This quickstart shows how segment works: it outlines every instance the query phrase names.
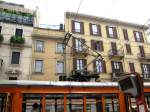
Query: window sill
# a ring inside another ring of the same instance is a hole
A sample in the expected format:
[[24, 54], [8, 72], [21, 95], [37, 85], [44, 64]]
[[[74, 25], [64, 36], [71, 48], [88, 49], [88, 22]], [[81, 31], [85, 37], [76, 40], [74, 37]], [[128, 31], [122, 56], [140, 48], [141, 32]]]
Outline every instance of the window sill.
[[54, 52], [57, 54], [66, 54], [63, 52]]
[[45, 53], [45, 51], [37, 51], [35, 50], [36, 53]]
[[41, 72], [33, 72], [32, 75], [43, 75], [45, 73]]
[[11, 67], [19, 67], [21, 65], [19, 64], [10, 64]]
[[63, 76], [65, 76], [65, 73], [56, 73], [56, 75]]
[[113, 39], [118, 39], [118, 37], [107, 37]]
[[72, 32], [72, 33], [77, 34], [85, 35], [84, 34], [83, 32], [74, 32], [76, 31]]

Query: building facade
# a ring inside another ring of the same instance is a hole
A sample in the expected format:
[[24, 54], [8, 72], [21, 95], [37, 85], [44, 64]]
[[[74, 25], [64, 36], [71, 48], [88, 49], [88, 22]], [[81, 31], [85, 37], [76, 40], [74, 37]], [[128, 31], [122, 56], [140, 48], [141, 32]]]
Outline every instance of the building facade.
[[[68, 52], [66, 58], [67, 56], [66, 68], [68, 69], [66, 73], [68, 76], [73, 70], [82, 71], [86, 66], [86, 69], [92, 73], [97, 73], [99, 77], [96, 81], [116, 81], [122, 74], [132, 72], [136, 72], [140, 73], [142, 77], [146, 80], [148, 80], [150, 76], [150, 46], [147, 42], [146, 38], [146, 34], [144, 32], [149, 28], [147, 27], [142, 25], [125, 22], [117, 20], [110, 19], [97, 17], [88, 15], [80, 14], [79, 13], [76, 17], [76, 13], [69, 12], [65, 12], [65, 31], [71, 32], [73, 36], [70, 42], [68, 42], [69, 46], [72, 46], [73, 49], [67, 48], [69, 49], [65, 52]], [[101, 54], [103, 58], [103, 60], [99, 59], [94, 56], [90, 55], [89, 47], [85, 49], [84, 44], [88, 45], [91, 49]], [[88, 54], [86, 55], [82, 55], [86, 53]]]
[[65, 67], [64, 50], [62, 42], [64, 37], [65, 33], [63, 29], [61, 30], [56, 30], [41, 28], [34, 28], [32, 35], [33, 42], [32, 47], [32, 71], [31, 80], [56, 80], [54, 81], [61, 79], [61, 77], [65, 76]]
[[31, 10], [26, 8], [22, 5], [5, 2], [1, 1], [0, 4], [0, 49], [0, 79], [13, 80], [19, 80], [23, 79], [25, 80], [30, 79], [31, 69], [32, 46], [32, 40], [31, 35], [33, 31], [33, 26], [36, 25], [36, 12], [35, 10]]

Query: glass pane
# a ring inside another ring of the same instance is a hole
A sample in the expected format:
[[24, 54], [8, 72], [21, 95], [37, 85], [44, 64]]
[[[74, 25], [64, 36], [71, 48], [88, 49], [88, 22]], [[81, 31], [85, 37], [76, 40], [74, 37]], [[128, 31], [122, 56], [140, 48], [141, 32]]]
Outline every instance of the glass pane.
[[75, 22], [75, 32], [80, 32], [80, 23], [79, 22]]
[[57, 64], [57, 73], [64, 73], [64, 62], [58, 61]]
[[44, 48], [44, 42], [42, 41], [36, 41], [36, 51], [41, 52], [43, 52]]
[[11, 64], [19, 64], [20, 54], [20, 52], [12, 52], [12, 57]]
[[42, 72], [43, 65], [43, 61], [41, 60], [36, 60], [35, 63], [35, 72]]
[[92, 25], [92, 28], [93, 34], [97, 34], [98, 32], [97, 25]]

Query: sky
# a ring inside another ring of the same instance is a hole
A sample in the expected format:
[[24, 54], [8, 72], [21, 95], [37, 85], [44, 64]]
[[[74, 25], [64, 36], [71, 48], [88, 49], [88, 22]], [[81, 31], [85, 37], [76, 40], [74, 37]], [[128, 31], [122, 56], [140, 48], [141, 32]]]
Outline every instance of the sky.
[[150, 0], [4, 0], [4, 1], [22, 4], [24, 4], [26, 8], [35, 9], [36, 9], [36, 5], [39, 9], [40, 17], [40, 24], [57, 25], [61, 24], [59, 23], [64, 23], [64, 12], [68, 11], [73, 12], [77, 12], [78, 6], [79, 8], [79, 4], [81, 1], [81, 5], [80, 8], [78, 12], [95, 16], [103, 17], [121, 20], [123, 21], [141, 24], [144, 25], [146, 22], [146, 24], [150, 23], [150, 12], [149, 14], [150, 8]]

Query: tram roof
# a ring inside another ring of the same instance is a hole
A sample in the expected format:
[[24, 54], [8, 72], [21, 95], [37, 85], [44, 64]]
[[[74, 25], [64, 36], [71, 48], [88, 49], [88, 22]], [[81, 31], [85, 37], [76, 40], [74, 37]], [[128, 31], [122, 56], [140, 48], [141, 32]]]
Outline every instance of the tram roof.
[[[118, 87], [118, 83], [116, 82], [81, 82], [65, 81], [41, 81], [25, 80], [10, 80], [12, 81], [8, 80], [1, 80], [0, 82], [0, 86], [5, 86], [3, 85], [12, 86], [10, 85], [14, 86], [12, 85], [21, 86], [52, 86], [67, 87], [71, 87], [69, 86], [74, 87]], [[144, 82], [144, 87], [150, 87], [150, 82]]]

